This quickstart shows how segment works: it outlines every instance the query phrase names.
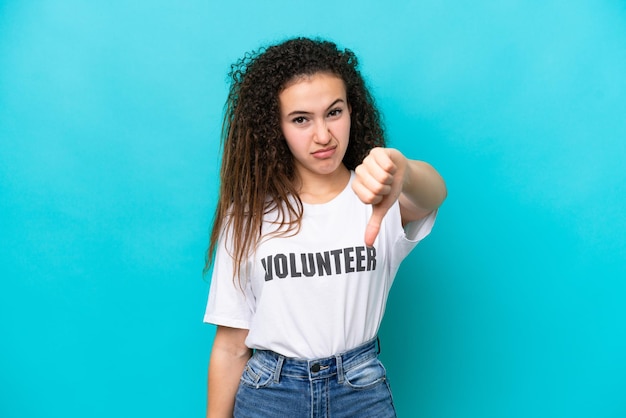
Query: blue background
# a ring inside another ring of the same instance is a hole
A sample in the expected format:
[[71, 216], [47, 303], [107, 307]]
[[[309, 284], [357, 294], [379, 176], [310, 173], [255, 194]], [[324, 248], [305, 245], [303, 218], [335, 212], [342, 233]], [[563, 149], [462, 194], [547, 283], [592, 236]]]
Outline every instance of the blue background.
[[435, 165], [448, 181], [449, 193], [433, 233], [404, 263], [392, 292], [380, 337], [400, 417], [626, 417], [626, 169], [626, 4], [619, 0], [473, 1], [458, 0], [313, 2], [191, 1], [85, 2], [76, 1], [0, 2], [0, 416], [4, 418], [57, 417], [188, 417], [204, 415], [207, 364], [214, 328], [201, 322], [209, 283], [201, 274], [217, 186], [219, 133], [229, 65], [247, 50], [294, 35], [324, 36], [354, 50], [384, 113], [392, 146]]

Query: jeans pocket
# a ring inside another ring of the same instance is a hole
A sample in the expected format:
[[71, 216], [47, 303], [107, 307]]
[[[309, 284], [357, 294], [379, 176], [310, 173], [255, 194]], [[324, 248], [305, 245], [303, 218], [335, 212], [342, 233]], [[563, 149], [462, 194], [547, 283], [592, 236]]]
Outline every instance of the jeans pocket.
[[274, 371], [266, 366], [253, 355], [248, 361], [241, 377], [240, 383], [253, 388], [261, 388], [267, 386], [273, 381]]
[[368, 389], [386, 380], [386, 370], [378, 358], [375, 357], [371, 359], [359, 364], [354, 367], [344, 371], [345, 384], [355, 389]]

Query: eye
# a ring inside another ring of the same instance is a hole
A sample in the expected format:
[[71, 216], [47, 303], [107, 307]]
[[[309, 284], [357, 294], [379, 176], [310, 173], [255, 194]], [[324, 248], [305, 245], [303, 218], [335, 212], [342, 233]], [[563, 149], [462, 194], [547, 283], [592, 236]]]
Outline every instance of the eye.
[[302, 116], [295, 117], [297, 118], [292, 119], [292, 122], [296, 124], [302, 124], [306, 122], [307, 120], [306, 118]]
[[337, 117], [341, 115], [343, 111], [343, 109], [339, 108], [337, 108], [332, 110], [328, 113], [329, 118], [330, 117]]

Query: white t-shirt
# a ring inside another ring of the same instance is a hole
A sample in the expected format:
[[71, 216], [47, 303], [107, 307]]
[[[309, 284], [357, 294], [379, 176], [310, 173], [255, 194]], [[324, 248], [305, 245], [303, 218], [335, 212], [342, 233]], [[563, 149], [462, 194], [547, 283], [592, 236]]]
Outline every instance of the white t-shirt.
[[[251, 348], [271, 350], [289, 357], [314, 359], [331, 356], [353, 348], [376, 337], [385, 309], [388, 293], [400, 264], [417, 243], [430, 233], [436, 217], [436, 211], [420, 221], [412, 222], [402, 229], [399, 205], [396, 201], [385, 217], [373, 248], [366, 247], [364, 243], [365, 229], [372, 212], [372, 207], [361, 202], [349, 185], [329, 203], [315, 205], [305, 204], [300, 232], [294, 236], [269, 238], [261, 242], [255, 253], [242, 268], [241, 272], [247, 272], [242, 290], [232, 273], [232, 259], [222, 240], [218, 245], [204, 322], [249, 330], [245, 345]], [[272, 230], [271, 213], [264, 222], [264, 231]]]

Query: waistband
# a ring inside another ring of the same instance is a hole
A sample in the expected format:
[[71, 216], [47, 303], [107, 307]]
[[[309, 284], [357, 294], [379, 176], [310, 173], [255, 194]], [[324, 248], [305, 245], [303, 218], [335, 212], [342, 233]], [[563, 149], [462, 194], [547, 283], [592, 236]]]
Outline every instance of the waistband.
[[380, 352], [380, 346], [378, 337], [363, 344], [345, 352], [329, 357], [317, 359], [301, 359], [286, 357], [275, 352], [267, 350], [256, 350], [254, 354], [265, 366], [271, 368], [274, 374], [274, 381], [278, 382], [281, 376], [287, 376], [293, 378], [314, 380], [332, 377], [336, 375], [341, 383], [344, 379], [344, 372], [352, 369], [367, 361], [377, 357]]

